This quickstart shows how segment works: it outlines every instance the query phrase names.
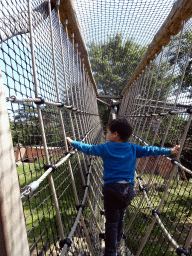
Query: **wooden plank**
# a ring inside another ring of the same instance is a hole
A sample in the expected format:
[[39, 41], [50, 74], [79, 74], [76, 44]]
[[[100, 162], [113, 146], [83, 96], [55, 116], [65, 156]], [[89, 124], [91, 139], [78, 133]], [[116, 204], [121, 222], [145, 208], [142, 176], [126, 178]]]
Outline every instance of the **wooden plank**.
[[15, 256], [22, 255], [29, 256], [29, 248], [28, 244], [26, 228], [25, 224], [22, 204], [20, 196], [20, 190], [18, 181], [18, 177], [16, 167], [12, 142], [12, 138], [9, 123], [6, 100], [5, 99], [5, 95], [3, 89], [2, 75], [0, 69], [0, 164], [0, 228], [0, 255], [5, 256]]

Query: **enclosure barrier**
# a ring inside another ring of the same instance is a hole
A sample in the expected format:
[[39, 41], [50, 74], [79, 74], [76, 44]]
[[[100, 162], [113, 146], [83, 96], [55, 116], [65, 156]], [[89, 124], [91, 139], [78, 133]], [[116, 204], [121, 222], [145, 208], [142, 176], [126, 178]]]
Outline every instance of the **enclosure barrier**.
[[[161, 52], [143, 68], [142, 72], [136, 79], [124, 92], [120, 109], [118, 115], [129, 119], [134, 129], [133, 135], [131, 141], [143, 145], [151, 145], [171, 147], [180, 143], [180, 149], [176, 158], [162, 157], [153, 157], [137, 160], [137, 168], [136, 195], [135, 199], [129, 209], [129, 215], [127, 221], [126, 233], [128, 234], [127, 245], [134, 255], [159, 255], [159, 253], [167, 255], [190, 255], [191, 249], [191, 218], [189, 213], [191, 210], [190, 202], [191, 198], [191, 184], [190, 179], [192, 176], [191, 165], [185, 166], [184, 157], [187, 151], [189, 158], [191, 155], [191, 149], [187, 147], [188, 142], [191, 142], [191, 104], [187, 104], [189, 101], [187, 92], [190, 92], [190, 85], [185, 82], [190, 64], [192, 42], [191, 38], [185, 39], [191, 30], [191, 19], [188, 23], [182, 22], [182, 28], [178, 35], [171, 36], [171, 40], [168, 45], [164, 45]], [[141, 68], [138, 66], [137, 71]]]
[[[71, 246], [67, 248], [68, 254], [75, 252], [83, 253], [90, 251], [92, 255], [96, 254], [100, 242], [95, 233], [95, 224], [101, 232], [101, 220], [97, 204], [102, 208], [102, 201], [98, 201], [98, 194], [93, 183], [92, 190], [87, 191], [91, 179], [90, 174], [86, 185], [86, 173], [88, 169], [89, 158], [74, 151], [69, 150], [66, 140], [66, 135], [90, 143], [98, 143], [102, 138], [102, 130], [98, 115], [96, 99], [96, 91], [87, 74], [87, 59], [82, 58], [78, 48], [78, 44], [74, 42], [74, 33], [70, 42], [67, 29], [68, 23], [67, 19], [63, 28], [59, 19], [59, 6], [48, 2], [35, 3], [30, 1], [26, 2], [26, 6], [19, 4], [15, 10], [8, 14], [9, 6], [3, 6], [3, 12], [5, 19], [1, 20], [5, 29], [1, 31], [1, 48], [3, 68], [2, 72], [4, 83], [7, 89], [5, 91], [10, 120], [10, 124], [14, 146], [20, 151], [19, 161], [16, 162], [20, 185], [25, 218], [28, 240], [28, 245], [25, 240], [25, 227], [21, 228], [24, 217], [17, 214], [21, 221], [20, 227], [24, 233], [19, 233], [23, 238], [20, 243], [13, 243], [11, 236], [18, 240], [18, 237], [10, 234], [4, 238], [6, 244], [2, 244], [4, 255], [19, 255], [18, 250], [24, 255], [40, 255], [44, 254], [57, 255], [66, 253], [66, 244]], [[97, 185], [97, 188], [101, 186], [102, 172], [96, 174], [97, 170], [93, 168], [94, 181]], [[6, 61], [9, 47], [15, 55], [12, 59], [11, 67]], [[8, 81], [7, 67], [14, 73], [12, 78]], [[92, 167], [96, 164], [101, 168], [100, 160], [95, 157]], [[21, 148], [26, 148], [27, 153], [31, 152], [31, 155], [22, 155]], [[9, 27], [5, 26], [12, 20], [16, 21]], [[15, 248], [8, 247], [9, 240]], [[18, 212], [23, 212], [18, 207], [14, 209]], [[87, 187], [84, 192], [83, 185]], [[20, 82], [20, 90], [17, 89]], [[12, 63], [16, 60], [16, 65]], [[82, 216], [82, 207], [84, 212]], [[13, 227], [13, 223], [9, 226]]]

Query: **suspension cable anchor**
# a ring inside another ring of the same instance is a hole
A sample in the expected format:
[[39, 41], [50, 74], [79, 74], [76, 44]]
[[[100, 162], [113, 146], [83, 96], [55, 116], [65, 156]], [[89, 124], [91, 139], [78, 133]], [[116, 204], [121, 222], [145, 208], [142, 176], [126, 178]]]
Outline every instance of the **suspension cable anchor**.
[[13, 103], [15, 102], [16, 98], [16, 97], [17, 96], [13, 95], [9, 97], [6, 97], [6, 102], [10, 102], [9, 101]]
[[83, 187], [84, 189], [89, 188], [89, 185], [84, 185]]
[[25, 103], [25, 99], [17, 99], [15, 95], [13, 95], [9, 97], [6, 97], [6, 102], [17, 103], [24, 104]]
[[99, 237], [100, 239], [104, 239], [105, 241], [105, 233], [99, 233]]
[[32, 182], [31, 184], [27, 185], [22, 189], [23, 191], [21, 194], [21, 198], [23, 198], [27, 196], [37, 189], [39, 187], [39, 183], [36, 181]]
[[50, 172], [54, 172], [57, 168], [55, 165], [51, 164], [52, 165], [48, 165], [44, 167], [45, 171], [46, 171], [50, 168], [52, 168], [52, 171]]
[[71, 105], [69, 106], [64, 106], [68, 109], [72, 109], [74, 107]]
[[100, 213], [101, 215], [105, 215], [105, 211], [103, 210], [101, 210]]
[[144, 180], [139, 176], [137, 176], [136, 179], [139, 180]]
[[70, 153], [70, 157], [71, 157], [76, 153], [71, 151], [68, 153]]
[[61, 105], [58, 105], [59, 108], [61, 108], [65, 106], [63, 102], [57, 102]]
[[24, 191], [22, 192], [21, 193], [21, 199], [27, 196], [31, 193], [31, 187], [28, 185], [26, 185], [22, 190]]
[[171, 163], [175, 165], [177, 164], [175, 163], [179, 163], [181, 162], [177, 159], [173, 158], [172, 160], [171, 158]]
[[189, 255], [189, 252], [186, 250], [180, 247], [178, 247], [176, 251], [179, 256], [183, 255], [181, 254]]
[[159, 217], [160, 213], [160, 212], [154, 209], [152, 210], [152, 214], [154, 217], [156, 213]]
[[174, 115], [175, 113], [175, 111], [171, 110], [168, 112], [170, 115]]
[[127, 236], [126, 234], [123, 234], [122, 237], [124, 240], [128, 237]]
[[81, 207], [83, 211], [83, 208], [84, 210], [85, 205], [81, 204], [76, 206], [77, 212]]
[[162, 116], [164, 116], [168, 114], [166, 113], [161, 112], [157, 115]]
[[66, 243], [68, 247], [70, 247], [72, 243], [70, 239], [69, 238], [65, 238], [65, 239], [60, 241], [59, 244], [60, 248], [63, 248]]
[[187, 111], [187, 113], [192, 114], [192, 108], [189, 108], [185, 111]]
[[144, 191], [143, 192], [145, 191], [147, 194], [148, 190], [148, 189], [144, 187], [139, 186], [140, 191]]
[[41, 101], [35, 102], [36, 105], [41, 105], [45, 103], [45, 101], [41, 96], [39, 97], [35, 97]]

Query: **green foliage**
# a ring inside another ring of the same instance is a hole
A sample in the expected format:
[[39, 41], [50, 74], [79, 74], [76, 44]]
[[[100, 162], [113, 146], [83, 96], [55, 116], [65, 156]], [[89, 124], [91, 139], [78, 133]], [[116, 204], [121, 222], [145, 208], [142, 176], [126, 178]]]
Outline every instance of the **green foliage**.
[[159, 66], [159, 63], [153, 62], [150, 67], [150, 70], [147, 76], [150, 78], [150, 81], [146, 81], [146, 84], [148, 84], [149, 90], [147, 87], [143, 96], [142, 94], [142, 98], [152, 98], [153, 100], [157, 100], [162, 101], [166, 100], [168, 94], [167, 91], [168, 90], [171, 76], [171, 74], [167, 74], [167, 70], [171, 69], [170, 68], [170, 66], [166, 65], [166, 62], [161, 62]]
[[[124, 44], [121, 35], [117, 35], [113, 38], [109, 37], [109, 41], [103, 44], [97, 45], [93, 43], [89, 46], [89, 54], [92, 68], [93, 72], [98, 88], [99, 94], [110, 95], [115, 95], [119, 96], [131, 77], [136, 67], [146, 51], [146, 47], [142, 47], [131, 40], [127, 40]], [[98, 104], [100, 116], [103, 124], [104, 128], [109, 118], [110, 109], [107, 109], [107, 107], [100, 103]]]
[[[171, 147], [174, 145], [179, 143], [182, 135], [184, 131], [186, 123], [185, 119], [182, 117], [184, 116], [174, 115], [172, 121], [171, 125], [169, 129], [167, 137], [165, 142], [165, 146], [167, 147]], [[169, 117], [165, 117], [164, 119], [163, 117], [160, 127], [159, 134], [163, 133], [161, 137], [165, 136], [163, 134], [166, 129], [168, 125], [169, 119]]]
[[[178, 57], [178, 61], [177, 61], [180, 72], [175, 77], [173, 81], [173, 92], [176, 92], [181, 79], [183, 70], [186, 62], [186, 58], [189, 50], [190, 49], [190, 45], [192, 38], [192, 31], [190, 30], [188, 30], [183, 33], [181, 41], [179, 54]], [[188, 95], [191, 99], [192, 95], [191, 77], [192, 75], [192, 50], [189, 55], [189, 60], [186, 69], [181, 88], [181, 92], [186, 92], [190, 95]], [[169, 64], [172, 66], [174, 65], [176, 60], [177, 48], [179, 37], [179, 35], [174, 38], [171, 50], [171, 52], [169, 60]]]
[[[160, 218], [175, 240], [178, 242], [179, 246], [183, 247], [183, 241], [180, 236], [183, 230], [183, 226], [190, 228], [191, 224], [189, 219], [187, 220], [185, 213], [190, 212], [191, 208], [191, 198], [190, 193], [191, 187], [190, 183], [184, 183], [180, 180], [179, 184], [176, 180], [172, 180], [169, 190], [162, 207], [160, 213]], [[147, 232], [153, 218], [153, 216], [145, 200], [143, 200], [140, 209], [137, 214], [130, 228], [127, 233], [127, 238], [125, 242], [126, 246], [129, 248], [134, 255], [137, 253], [138, 249], [142, 243], [143, 238]], [[168, 256], [173, 255], [177, 255], [176, 251], [173, 246], [169, 243], [164, 242], [168, 239], [161, 234], [165, 234], [164, 233], [158, 223], [156, 223], [153, 228], [147, 241], [142, 251], [141, 255], [164, 255]], [[138, 193], [133, 200], [129, 208], [130, 214], [125, 216], [125, 229], [129, 224], [132, 217], [136, 214], [136, 210], [141, 200], [141, 194]], [[164, 190], [160, 190], [151, 192], [149, 191], [152, 190], [152, 186], [149, 190], [148, 196], [153, 205], [154, 208], [157, 209], [162, 198]], [[165, 182], [159, 174], [156, 178], [159, 185]], [[150, 178], [150, 174], [145, 174], [141, 176], [145, 182]], [[175, 226], [177, 226], [177, 230], [175, 230]], [[155, 201], [154, 198], [154, 193], [155, 195]]]
[[117, 35], [113, 38], [109, 37], [109, 41], [105, 44], [99, 45], [92, 43], [89, 48], [90, 48], [89, 53], [93, 72], [95, 76], [96, 81], [101, 94], [110, 95], [120, 95], [134, 71], [137, 65], [146, 51], [146, 47], [142, 47], [131, 40], [127, 40], [123, 45], [121, 35]]
[[98, 102], [98, 106], [100, 118], [101, 118], [102, 124], [104, 131], [106, 130], [106, 124], [108, 123], [110, 112], [110, 108], [109, 108], [105, 105], [102, 103]]
[[14, 118], [12, 122], [10, 119], [10, 124], [12, 135], [13, 141], [13, 145], [16, 146], [19, 144], [26, 145], [40, 145], [42, 144], [40, 128], [38, 120], [37, 110], [36, 109], [33, 105], [29, 103], [28, 105], [24, 105], [16, 110], [15, 109]]
[[[20, 109], [15, 110], [14, 114], [14, 118], [12, 121], [10, 118], [10, 124], [14, 146], [21, 144], [25, 146], [30, 146], [41, 145], [43, 144], [42, 139], [39, 120], [37, 111], [37, 107], [30, 103], [26, 104], [22, 105]], [[41, 107], [47, 142], [48, 146], [58, 146], [58, 142], [60, 142], [63, 140], [63, 136], [61, 133], [61, 127], [57, 108], [47, 105]]]

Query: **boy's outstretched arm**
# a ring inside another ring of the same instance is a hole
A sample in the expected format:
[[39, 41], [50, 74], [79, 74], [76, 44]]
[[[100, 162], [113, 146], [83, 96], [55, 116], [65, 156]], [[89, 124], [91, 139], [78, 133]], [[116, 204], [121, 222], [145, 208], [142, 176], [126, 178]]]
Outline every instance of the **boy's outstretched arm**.
[[104, 149], [103, 151], [103, 146], [102, 144], [98, 145], [91, 145], [76, 141], [72, 140], [70, 137], [66, 137], [68, 143], [79, 151], [80, 151], [88, 155], [101, 156], [103, 155]]
[[73, 141], [70, 137], [66, 137], [67, 141], [70, 145], [71, 147], [71, 144]]
[[151, 146], [147, 146], [143, 147], [138, 145], [136, 145], [137, 150], [136, 157], [139, 158], [143, 157], [144, 156], [153, 156], [164, 155], [168, 155], [175, 154], [175, 156], [178, 152], [180, 147], [180, 145], [177, 145], [172, 148], [167, 148]]
[[172, 148], [171, 149], [171, 153], [173, 154], [177, 154], [179, 150], [180, 146], [181, 145], [177, 145]]

